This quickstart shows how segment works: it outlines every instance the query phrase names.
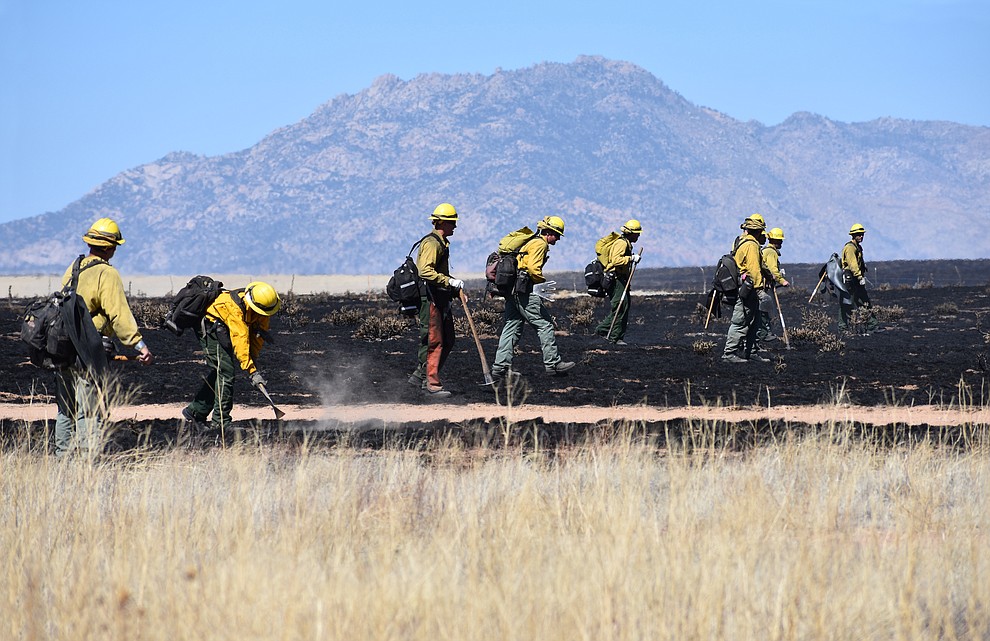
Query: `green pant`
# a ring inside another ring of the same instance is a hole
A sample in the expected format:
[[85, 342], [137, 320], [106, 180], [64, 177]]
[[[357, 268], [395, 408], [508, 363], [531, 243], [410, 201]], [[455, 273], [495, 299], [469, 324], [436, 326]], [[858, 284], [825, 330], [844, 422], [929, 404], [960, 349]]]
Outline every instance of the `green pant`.
[[512, 294], [505, 302], [504, 324], [500, 338], [492, 373], [501, 377], [510, 368], [515, 349], [526, 323], [531, 324], [536, 329], [543, 355], [544, 366], [550, 372], [561, 360], [556, 345], [552, 318], [538, 295], [532, 293]]
[[[626, 333], [629, 317], [631, 302], [629, 293], [625, 289], [630, 275], [617, 275], [609, 291], [610, 301], [610, 312], [596, 327], [596, 334], [603, 336], [608, 335], [609, 340], [616, 341], [623, 339]], [[623, 292], [627, 293], [623, 300]]]
[[234, 379], [237, 366], [232, 349], [224, 346], [218, 338], [215, 326], [200, 337], [200, 343], [205, 353], [209, 371], [203, 378], [202, 383], [194, 399], [187, 408], [199, 421], [205, 422], [212, 412], [211, 426], [215, 429], [222, 429], [231, 424], [231, 412], [233, 405], [233, 395]]
[[759, 314], [756, 345], [759, 350], [762, 346], [762, 343], [766, 341], [770, 335], [771, 318], [770, 313], [772, 306], [772, 294], [765, 289], [758, 291], [759, 309]]
[[420, 331], [419, 335], [418, 366], [412, 375], [425, 380], [432, 390], [442, 388], [439, 374], [454, 345], [455, 333], [452, 311], [449, 300], [439, 300], [439, 306], [432, 303], [426, 297], [422, 297], [418, 318]]
[[102, 427], [104, 416], [109, 408], [105, 393], [83, 368], [69, 367], [56, 371], [56, 395], [57, 413], [55, 423], [55, 456], [64, 456], [70, 453], [86, 456], [99, 454], [102, 447]]
[[752, 354], [756, 341], [756, 335], [759, 323], [759, 299], [756, 292], [751, 292], [747, 297], [738, 299], [734, 306], [723, 352], [723, 357], [734, 355], [748, 359]]

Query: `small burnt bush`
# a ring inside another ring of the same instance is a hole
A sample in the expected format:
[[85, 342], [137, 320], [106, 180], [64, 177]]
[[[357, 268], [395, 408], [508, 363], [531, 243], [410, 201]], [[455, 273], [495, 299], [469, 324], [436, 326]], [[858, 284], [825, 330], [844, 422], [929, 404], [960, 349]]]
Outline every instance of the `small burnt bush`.
[[341, 308], [333, 311], [323, 317], [322, 322], [327, 323], [333, 326], [357, 326], [368, 314], [368, 312], [351, 306], [345, 306]]
[[595, 324], [596, 308], [600, 299], [589, 296], [580, 296], [569, 300], [569, 319], [571, 328], [584, 327], [590, 327]]
[[802, 325], [790, 332], [791, 338], [796, 342], [803, 341], [817, 345], [821, 352], [831, 352], [842, 351], [846, 344], [831, 331], [831, 322], [828, 316], [822, 310], [802, 310]]
[[279, 310], [278, 314], [284, 324], [285, 323], [290, 331], [303, 326], [309, 323], [311, 319], [306, 313], [305, 307], [297, 296], [294, 293], [290, 292], [282, 297], [282, 304]]
[[391, 313], [379, 312], [373, 315], [364, 317], [352, 335], [353, 338], [370, 341], [381, 341], [399, 338], [415, 321], [410, 318]]
[[[902, 320], [905, 315], [905, 310], [903, 307], [896, 305], [890, 306], [877, 306], [872, 309], [878, 321], [882, 323], [895, 323]], [[865, 312], [865, 310], [857, 310], [857, 313], [861, 312]]]
[[145, 329], [154, 329], [162, 327], [162, 323], [165, 317], [171, 309], [171, 305], [160, 299], [135, 299], [130, 302], [130, 308], [140, 328]]
[[959, 312], [959, 308], [957, 304], [953, 302], [945, 302], [935, 306], [932, 311], [937, 316], [943, 317], [956, 316]]
[[712, 354], [716, 346], [715, 342], [708, 340], [701, 339], [693, 341], [692, 345], [692, 351], [696, 354], [703, 356], [707, 356]]
[[[500, 332], [504, 307], [502, 303], [486, 298], [482, 303], [469, 303], [469, 308], [479, 337], [492, 336], [498, 336]], [[457, 314], [454, 319], [456, 334], [470, 336], [470, 327], [466, 315]]]

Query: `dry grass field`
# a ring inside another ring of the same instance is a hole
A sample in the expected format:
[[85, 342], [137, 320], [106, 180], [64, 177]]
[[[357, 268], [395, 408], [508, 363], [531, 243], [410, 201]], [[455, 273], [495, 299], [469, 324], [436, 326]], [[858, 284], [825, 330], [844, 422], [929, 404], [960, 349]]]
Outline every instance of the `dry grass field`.
[[990, 447], [984, 425], [955, 448], [932, 438], [896, 447], [879, 447], [845, 424], [802, 435], [789, 430], [743, 451], [718, 445], [709, 425], [697, 424], [680, 439], [661, 446], [635, 425], [613, 426], [579, 445], [554, 450], [521, 448], [474, 449], [452, 442], [393, 448], [240, 445], [223, 449], [132, 452], [91, 465], [16, 448], [0, 453], [0, 555], [5, 556], [0, 592], [0, 639], [177, 639], [459, 639], [735, 639], [984, 639], [990, 637]]

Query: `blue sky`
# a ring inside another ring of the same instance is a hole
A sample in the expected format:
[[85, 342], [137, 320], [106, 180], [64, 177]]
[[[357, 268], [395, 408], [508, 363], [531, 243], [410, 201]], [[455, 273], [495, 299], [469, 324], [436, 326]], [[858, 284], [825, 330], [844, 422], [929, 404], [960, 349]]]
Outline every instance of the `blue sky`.
[[720, 110], [735, 118], [775, 125], [796, 111], [811, 111], [842, 122], [858, 122], [886, 116], [990, 126], [990, 3], [985, 0], [780, 0], [742, 2], [725, 0], [584, 1], [420, 2], [238, 1], [0, 0], [0, 223], [60, 209], [119, 172], [178, 150], [213, 156], [249, 147], [274, 129], [298, 121], [335, 96], [356, 93], [387, 72], [406, 79], [428, 72], [491, 74], [496, 68], [516, 69], [546, 61], [569, 62], [584, 54], [629, 61], [646, 69], [691, 102]]

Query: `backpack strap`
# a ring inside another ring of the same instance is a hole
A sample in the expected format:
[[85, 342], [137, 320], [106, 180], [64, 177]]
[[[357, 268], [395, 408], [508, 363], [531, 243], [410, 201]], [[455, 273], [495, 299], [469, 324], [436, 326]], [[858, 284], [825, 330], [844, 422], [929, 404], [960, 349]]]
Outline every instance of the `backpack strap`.
[[63, 293], [68, 293], [77, 289], [79, 276], [81, 272], [94, 266], [101, 264], [105, 264], [110, 265], [104, 260], [99, 258], [86, 264], [85, 266], [81, 266], [82, 260], [86, 257], [84, 254], [80, 254], [73, 263], [70, 280], [63, 288]]
[[[429, 237], [435, 235], [434, 232], [430, 232], [430, 233], [424, 236], [413, 244], [407, 254], [407, 258], [412, 258], [413, 250]], [[450, 250], [443, 245], [441, 241], [441, 249], [446, 252]]]
[[752, 242], [757, 243], [756, 239], [751, 236], [747, 234], [743, 237], [737, 238], [735, 242], [732, 251], [729, 253], [734, 257], [738, 250], [744, 243], [748, 242]]

